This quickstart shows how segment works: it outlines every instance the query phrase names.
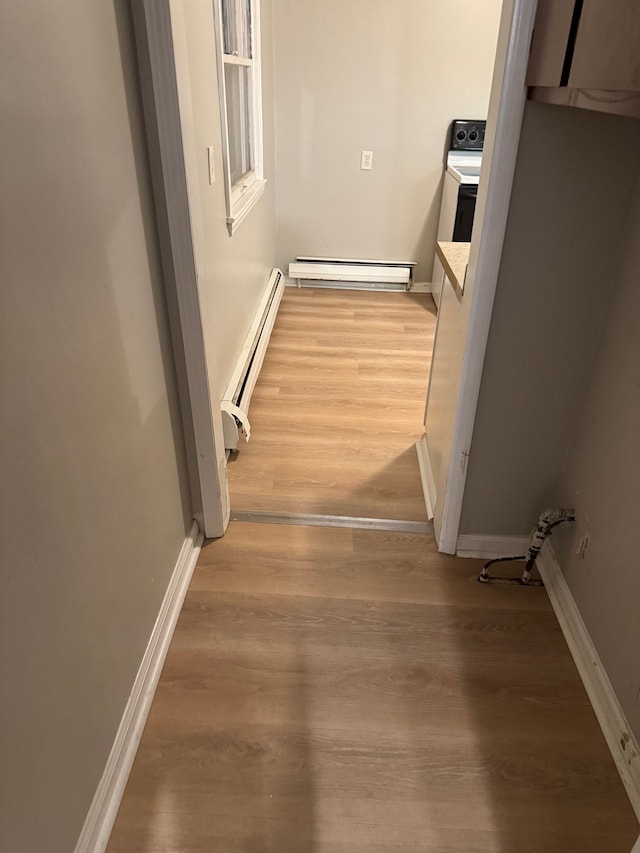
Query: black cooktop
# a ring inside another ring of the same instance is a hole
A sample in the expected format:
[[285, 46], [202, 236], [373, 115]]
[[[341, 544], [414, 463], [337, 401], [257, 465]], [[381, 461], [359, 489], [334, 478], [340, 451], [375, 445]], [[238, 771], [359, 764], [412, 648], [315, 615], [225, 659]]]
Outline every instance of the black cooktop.
[[483, 149], [486, 125], [486, 120], [453, 120], [451, 127], [451, 135], [450, 150], [469, 151], [482, 151]]

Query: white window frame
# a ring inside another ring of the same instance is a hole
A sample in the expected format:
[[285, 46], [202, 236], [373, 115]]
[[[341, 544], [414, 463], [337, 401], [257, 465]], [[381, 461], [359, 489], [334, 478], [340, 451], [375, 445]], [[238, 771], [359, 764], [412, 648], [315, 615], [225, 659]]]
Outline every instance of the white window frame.
[[[259, 0], [250, 0], [251, 22], [251, 59], [224, 53], [223, 20], [221, 0], [213, 0], [215, 19], [219, 97], [222, 135], [222, 150], [225, 186], [227, 224], [229, 235], [233, 234], [264, 192], [266, 181], [263, 170], [263, 135]], [[225, 66], [240, 65], [249, 69], [251, 102], [250, 115], [250, 128], [254, 167], [252, 171], [247, 173], [234, 185], [231, 181], [231, 175], [228, 114], [225, 81]]]

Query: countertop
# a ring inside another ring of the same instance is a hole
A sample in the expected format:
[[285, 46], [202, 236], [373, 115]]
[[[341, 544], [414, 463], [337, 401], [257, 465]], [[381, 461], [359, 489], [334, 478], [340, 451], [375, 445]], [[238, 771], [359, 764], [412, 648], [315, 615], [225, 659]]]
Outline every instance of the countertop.
[[452, 242], [438, 241], [436, 245], [436, 251], [447, 276], [459, 298], [462, 297], [469, 258], [470, 246], [470, 242]]

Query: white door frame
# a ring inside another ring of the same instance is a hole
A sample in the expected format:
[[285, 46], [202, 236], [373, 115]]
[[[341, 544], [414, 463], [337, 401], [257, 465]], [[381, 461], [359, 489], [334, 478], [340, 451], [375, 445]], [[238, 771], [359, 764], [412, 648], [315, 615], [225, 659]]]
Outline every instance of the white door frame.
[[[198, 288], [198, 261], [193, 229], [194, 211], [190, 210], [169, 0], [134, 0], [133, 9], [162, 254], [185, 423], [196, 517], [207, 536], [222, 536], [229, 518], [229, 503], [223, 449], [219, 437], [222, 433], [221, 414], [211, 397]], [[511, 194], [526, 94], [525, 78], [537, 0], [504, 0], [501, 18], [488, 119], [487, 135], [465, 291], [469, 292], [466, 344], [450, 456], [443, 461], [447, 469], [446, 488], [435, 504], [435, 523], [440, 551], [455, 554], [473, 428]]]
[[161, 252], [187, 448], [194, 515], [206, 537], [218, 537], [223, 535], [229, 520], [229, 502], [220, 407], [217, 400], [212, 400], [198, 285], [198, 250], [194, 232], [194, 213], [189, 204], [184, 138], [182, 129], [170, 8], [170, 0], [136, 0], [132, 5]]
[[487, 125], [487, 131], [465, 290], [468, 294], [466, 340], [450, 455], [442, 461], [447, 471], [445, 492], [436, 496], [434, 523], [440, 551], [454, 554], [456, 550], [468, 464], [485, 354], [507, 221], [527, 90], [525, 82], [537, 0], [504, 0], [501, 17]]

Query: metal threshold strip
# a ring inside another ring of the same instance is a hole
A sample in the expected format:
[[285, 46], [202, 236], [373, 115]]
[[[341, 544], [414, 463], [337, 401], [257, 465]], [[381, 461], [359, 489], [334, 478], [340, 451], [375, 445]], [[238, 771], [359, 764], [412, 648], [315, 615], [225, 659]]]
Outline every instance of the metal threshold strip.
[[257, 511], [232, 510], [230, 514], [230, 521], [274, 524], [365, 529], [433, 535], [433, 524], [429, 522], [405, 520], [385, 519], [331, 515], [296, 513], [284, 513]]

